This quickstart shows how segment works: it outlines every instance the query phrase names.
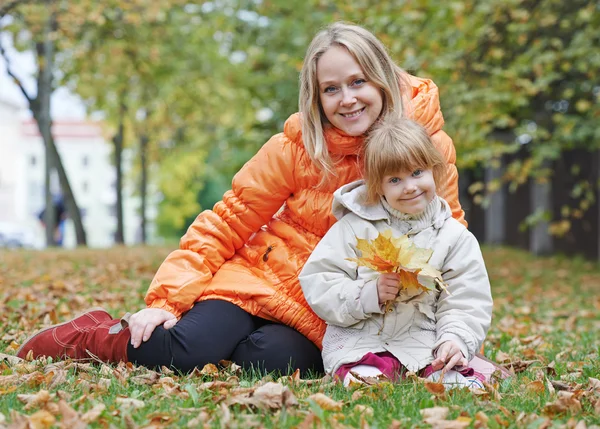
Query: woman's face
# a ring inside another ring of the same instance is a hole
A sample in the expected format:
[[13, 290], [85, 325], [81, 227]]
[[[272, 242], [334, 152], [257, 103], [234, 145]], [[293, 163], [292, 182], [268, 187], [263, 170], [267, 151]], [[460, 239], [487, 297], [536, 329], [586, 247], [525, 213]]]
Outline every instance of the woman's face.
[[382, 113], [383, 99], [380, 89], [366, 79], [365, 75], [356, 60], [343, 46], [332, 46], [319, 59], [317, 63], [317, 75], [321, 106], [326, 117], [332, 125], [350, 136], [359, 136], [365, 134]]

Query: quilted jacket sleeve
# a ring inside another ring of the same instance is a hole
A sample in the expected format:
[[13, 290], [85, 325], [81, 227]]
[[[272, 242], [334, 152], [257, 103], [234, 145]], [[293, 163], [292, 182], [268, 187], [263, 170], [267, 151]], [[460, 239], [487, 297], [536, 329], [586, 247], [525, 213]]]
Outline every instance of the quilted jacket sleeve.
[[446, 170], [446, 181], [442, 186], [442, 191], [440, 196], [444, 198], [448, 203], [451, 209], [453, 217], [467, 227], [467, 223], [464, 217], [464, 212], [460, 204], [459, 199], [458, 174], [456, 164], [456, 151], [452, 139], [443, 130], [439, 130], [431, 136], [432, 141], [436, 147], [444, 157], [447, 163]]
[[271, 138], [252, 159], [248, 161], [233, 178], [231, 190], [225, 193], [223, 199], [214, 206], [213, 210], [206, 210], [199, 214], [180, 241], [180, 249], [172, 252], [160, 266], [150, 286], [145, 298], [146, 304], [151, 307], [164, 309], [178, 316], [190, 309], [222, 264], [233, 256], [236, 250], [243, 246], [252, 235], [268, 222], [294, 190], [294, 172], [299, 146], [291, 141], [282, 133]]
[[437, 336], [434, 350], [446, 341], [452, 340], [458, 343], [464, 356], [470, 360], [481, 347], [491, 323], [492, 309], [492, 302], [491, 287], [479, 245], [472, 233], [465, 229], [458, 237], [446, 258], [442, 274], [449, 293], [442, 292], [439, 297], [436, 315], [436, 328]]
[[344, 327], [353, 325], [369, 317], [374, 313], [382, 313], [378, 300], [376, 283], [379, 276], [376, 272], [366, 269], [357, 269], [356, 264], [346, 259], [359, 257], [352, 244], [356, 242], [356, 237], [346, 218], [342, 219], [333, 225], [316, 247], [304, 266], [299, 276], [299, 280], [306, 300], [316, 314], [329, 324]]

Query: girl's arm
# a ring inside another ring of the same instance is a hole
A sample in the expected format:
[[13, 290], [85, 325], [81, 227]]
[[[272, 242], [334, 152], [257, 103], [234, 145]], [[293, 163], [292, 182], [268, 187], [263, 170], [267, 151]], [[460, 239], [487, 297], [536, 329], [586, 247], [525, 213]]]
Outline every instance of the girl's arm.
[[445, 342], [450, 340], [454, 341], [459, 345], [464, 356], [469, 360], [480, 349], [490, 325], [492, 312], [492, 298], [489, 280], [478, 242], [471, 232], [465, 229], [452, 247], [446, 259], [443, 270], [443, 279], [447, 285], [448, 292], [442, 291], [439, 297], [436, 315], [436, 328], [437, 336], [434, 350]]
[[309, 258], [300, 274], [299, 279], [305, 298], [315, 313], [329, 324], [345, 327], [350, 326], [369, 317], [373, 313], [382, 313], [378, 300], [377, 287], [378, 274], [374, 271], [363, 268], [358, 269], [354, 263], [345, 259], [359, 256], [353, 245], [356, 241], [355, 233], [343, 218], [335, 224], [331, 228], [319, 243]]
[[244, 245], [252, 234], [265, 225], [294, 191], [294, 171], [297, 161], [299, 146], [291, 141], [283, 134], [278, 134], [270, 139], [251, 160], [246, 163], [233, 179], [232, 189], [224, 194], [223, 200], [217, 203], [212, 210], [206, 210], [199, 214], [180, 241], [180, 249], [172, 252], [160, 266], [149, 288], [145, 300], [148, 307], [160, 308], [168, 311], [177, 317], [191, 308], [222, 264], [234, 255], [235, 251]]

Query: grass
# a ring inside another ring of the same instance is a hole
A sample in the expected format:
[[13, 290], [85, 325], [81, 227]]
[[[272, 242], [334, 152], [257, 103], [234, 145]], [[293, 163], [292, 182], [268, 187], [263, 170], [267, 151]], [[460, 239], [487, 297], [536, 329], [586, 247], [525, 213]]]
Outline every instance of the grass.
[[[435, 394], [420, 380], [411, 380], [395, 385], [387, 383], [348, 390], [325, 380], [300, 380], [296, 377], [277, 377], [250, 372], [240, 373], [234, 368], [204, 368], [185, 376], [166, 371], [158, 373], [129, 364], [108, 365], [50, 361], [18, 362], [6, 357], [0, 359], [0, 427], [141, 427], [254, 427], [277, 428], [343, 427], [378, 428], [399, 427], [546, 428], [600, 426], [600, 386], [593, 385], [600, 376], [600, 268], [596, 263], [564, 257], [537, 258], [525, 252], [502, 248], [486, 248], [484, 252], [495, 300], [493, 324], [485, 345], [485, 355], [516, 371], [512, 378], [492, 384], [483, 392], [456, 391]], [[163, 248], [116, 248], [109, 250], [53, 250], [42, 252], [17, 251], [0, 253], [0, 352], [10, 356], [32, 331], [44, 325], [67, 319], [86, 307], [101, 305], [116, 316], [143, 306], [143, 295], [156, 269], [169, 251]], [[443, 406], [445, 417], [426, 423], [420, 411]]]

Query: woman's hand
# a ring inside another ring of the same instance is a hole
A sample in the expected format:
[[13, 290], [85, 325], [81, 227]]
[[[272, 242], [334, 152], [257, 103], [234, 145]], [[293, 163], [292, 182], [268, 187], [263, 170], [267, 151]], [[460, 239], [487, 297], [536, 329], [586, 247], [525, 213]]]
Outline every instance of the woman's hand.
[[146, 308], [132, 315], [129, 319], [129, 326], [131, 334], [131, 343], [134, 348], [138, 348], [142, 342], [144, 342], [148, 340], [156, 327], [162, 324], [165, 329], [170, 329], [178, 322], [177, 318], [171, 313], [169, 311], [157, 308]]
[[456, 366], [465, 366], [468, 364], [467, 360], [463, 355], [458, 344], [453, 341], [446, 341], [439, 346], [436, 352], [436, 356], [431, 365], [435, 371], [442, 369], [446, 371], [450, 370]]
[[400, 279], [398, 273], [385, 273], [380, 275], [377, 281], [377, 289], [379, 301], [379, 305], [383, 305], [387, 301], [395, 299], [398, 294], [399, 289], [399, 285]]

